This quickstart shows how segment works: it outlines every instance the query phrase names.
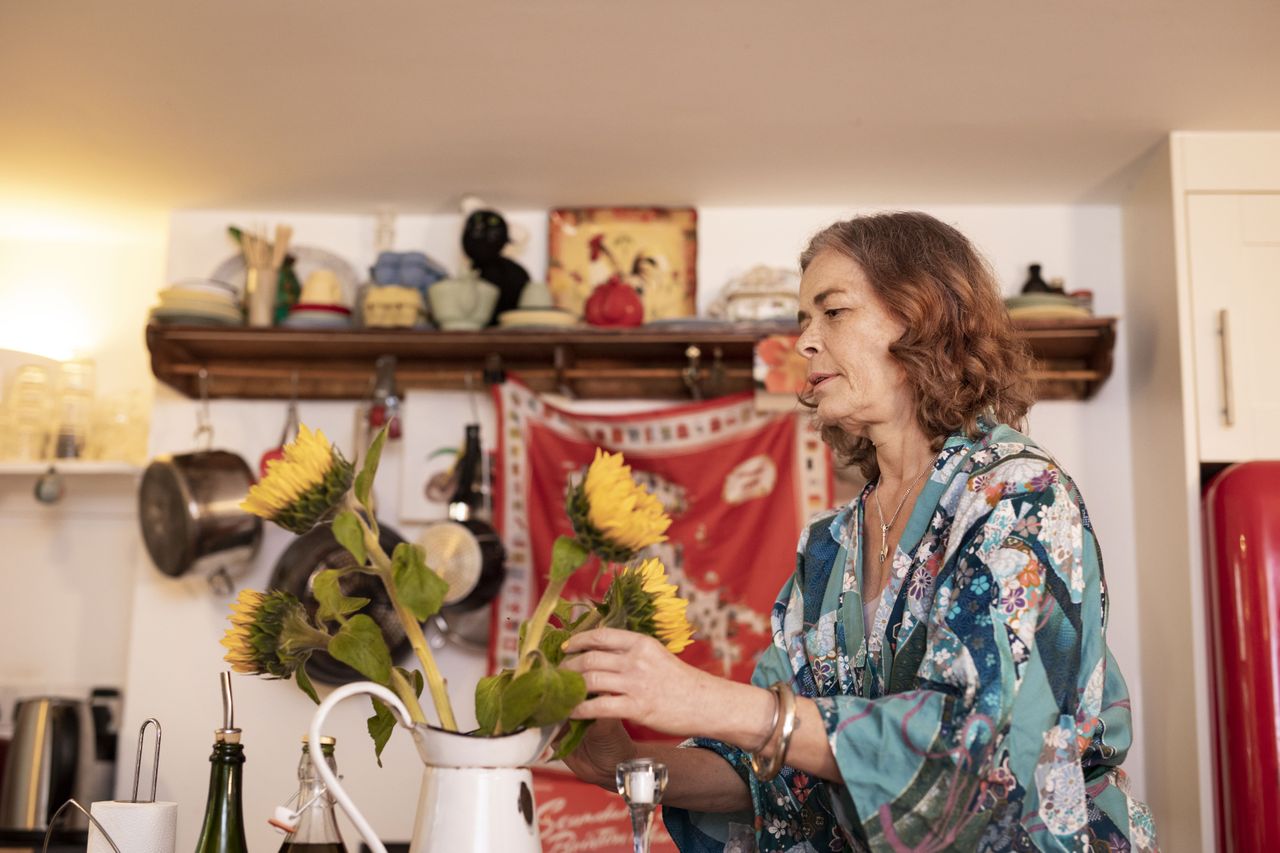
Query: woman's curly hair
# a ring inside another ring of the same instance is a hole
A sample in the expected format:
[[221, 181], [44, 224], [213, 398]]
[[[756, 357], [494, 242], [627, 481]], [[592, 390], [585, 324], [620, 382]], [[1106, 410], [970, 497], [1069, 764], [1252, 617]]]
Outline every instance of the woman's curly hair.
[[[1030, 373], [1032, 358], [1024, 341], [1016, 333], [1002, 301], [998, 284], [987, 262], [959, 230], [921, 212], [900, 212], [862, 216], [833, 224], [814, 236], [800, 258], [802, 271], [821, 253], [834, 250], [858, 263], [882, 303], [907, 329], [888, 351], [903, 368], [915, 397], [917, 422], [938, 451], [950, 434], [962, 430], [972, 438], [979, 433], [978, 419], [984, 415], [1020, 428], [1033, 399]], [[834, 425], [822, 425], [822, 435], [843, 465], [856, 465], [869, 480], [879, 475], [874, 446], [868, 439], [850, 435]], [[815, 401], [802, 395], [801, 402], [813, 409]]]

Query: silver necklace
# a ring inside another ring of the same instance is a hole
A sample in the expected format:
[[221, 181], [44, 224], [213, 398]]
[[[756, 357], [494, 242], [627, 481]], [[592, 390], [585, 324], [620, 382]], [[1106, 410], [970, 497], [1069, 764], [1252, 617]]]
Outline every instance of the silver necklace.
[[881, 569], [888, 555], [888, 532], [894, 525], [905, 503], [906, 499], [916, 485], [933, 466], [929, 464], [908, 486], [888, 523], [884, 519], [884, 515], [879, 496], [879, 484], [873, 492], [880, 521], [881, 543], [878, 557]]

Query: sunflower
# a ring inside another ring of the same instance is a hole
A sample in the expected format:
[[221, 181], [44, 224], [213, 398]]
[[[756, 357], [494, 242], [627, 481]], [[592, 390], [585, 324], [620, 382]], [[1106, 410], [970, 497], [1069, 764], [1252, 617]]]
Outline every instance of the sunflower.
[[331, 444], [320, 430], [313, 432], [305, 425], [300, 425], [298, 436], [283, 449], [283, 457], [269, 462], [265, 477], [252, 487], [239, 507], [299, 535], [307, 532], [340, 502], [352, 485], [353, 468]]
[[306, 661], [312, 651], [326, 648], [330, 635], [310, 625], [303, 606], [295, 596], [283, 591], [261, 592], [245, 588], [231, 605], [230, 624], [221, 643], [228, 650], [224, 658], [235, 672], [266, 675], [287, 680]]
[[570, 490], [566, 508], [579, 541], [603, 559], [610, 562], [625, 562], [641, 549], [666, 540], [665, 532], [671, 523], [659, 500], [634, 481], [621, 453], [609, 454], [597, 448], [595, 458], [581, 483]]
[[693, 628], [686, 617], [687, 601], [677, 596], [677, 587], [669, 582], [664, 565], [657, 559], [649, 559], [636, 566], [627, 567], [618, 572], [605, 595], [601, 610], [604, 615], [604, 624], [612, 627], [623, 628], [652, 636], [661, 641], [672, 653], [679, 653], [692, 642]]

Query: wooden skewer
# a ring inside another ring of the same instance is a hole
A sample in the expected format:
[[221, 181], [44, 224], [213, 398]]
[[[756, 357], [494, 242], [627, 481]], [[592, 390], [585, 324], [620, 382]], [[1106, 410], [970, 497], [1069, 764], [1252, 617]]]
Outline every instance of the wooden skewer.
[[272, 248], [272, 267], [277, 269], [282, 266], [283, 262], [288, 250], [293, 230], [289, 225], [277, 224], [275, 232], [275, 241]]

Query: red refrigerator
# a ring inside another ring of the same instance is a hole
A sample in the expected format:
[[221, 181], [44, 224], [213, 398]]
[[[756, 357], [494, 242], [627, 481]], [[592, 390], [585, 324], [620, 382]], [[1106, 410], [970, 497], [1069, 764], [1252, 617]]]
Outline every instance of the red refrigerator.
[[1215, 476], [1204, 493], [1206, 572], [1215, 715], [1214, 722], [1219, 849], [1235, 852], [1273, 850], [1280, 841], [1280, 461], [1258, 461], [1232, 465]]

